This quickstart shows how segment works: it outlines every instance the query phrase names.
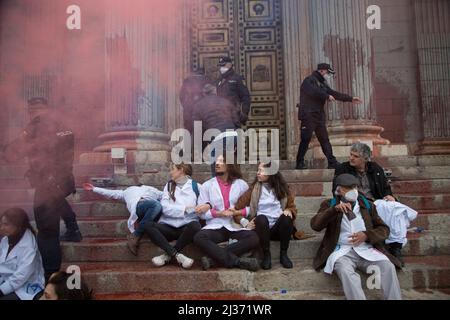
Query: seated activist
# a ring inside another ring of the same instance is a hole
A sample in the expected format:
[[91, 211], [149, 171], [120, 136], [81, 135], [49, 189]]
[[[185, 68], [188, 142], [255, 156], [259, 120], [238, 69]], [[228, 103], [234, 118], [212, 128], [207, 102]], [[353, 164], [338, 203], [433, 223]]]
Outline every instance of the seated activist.
[[93, 293], [83, 281], [79, 280], [79, 286], [77, 289], [77, 280], [71, 278], [75, 275], [64, 272], [58, 272], [51, 275], [43, 293], [39, 300], [93, 300]]
[[[191, 244], [196, 233], [201, 230], [199, 219], [195, 212], [200, 191], [200, 184], [191, 178], [193, 171], [191, 165], [182, 163], [180, 164], [172, 164], [170, 172], [171, 180], [166, 184], [161, 201], [162, 209], [162, 214], [158, 222], [154, 221], [146, 222], [145, 230], [152, 242], [160, 248], [164, 250], [165, 253], [152, 259], [154, 265], [160, 267], [164, 265], [174, 258], [183, 268], [188, 269], [193, 265], [194, 260], [182, 254], [182, 250], [188, 245]], [[176, 244], [173, 246], [168, 242], [176, 240]]]
[[[271, 263], [270, 240], [280, 240], [280, 263], [285, 268], [293, 268], [293, 263], [289, 258], [287, 253], [294, 228], [294, 223], [297, 212], [294, 195], [290, 192], [289, 188], [281, 172], [269, 175], [268, 171], [271, 166], [270, 164], [259, 163], [258, 169], [256, 178], [252, 185], [239, 199], [235, 206], [238, 215], [235, 216], [235, 221], [250, 230], [255, 230], [258, 235], [261, 247], [263, 251], [263, 258], [261, 264], [261, 268], [265, 270], [271, 269]], [[249, 207], [249, 212], [246, 212], [246, 218], [239, 214], [241, 210]]]
[[[363, 143], [354, 143], [351, 148], [349, 161], [338, 166], [335, 172], [335, 178], [339, 175], [345, 173], [351, 174], [358, 179], [358, 191], [374, 202], [377, 208], [377, 212], [382, 219], [390, 228], [390, 233], [386, 241], [389, 252], [395, 256], [404, 264], [402, 259], [401, 250], [407, 242], [407, 230], [410, 224], [417, 216], [418, 212], [397, 201], [394, 197], [387, 178], [382, 167], [375, 162], [371, 161], [371, 150], [369, 146]], [[333, 182], [333, 191], [337, 188]]]
[[[89, 183], [85, 183], [83, 186], [85, 190], [94, 192], [108, 198], [125, 202], [130, 215], [127, 223], [129, 231], [132, 233], [127, 236], [127, 246], [133, 255], [137, 255], [140, 242], [145, 230], [144, 229], [147, 222], [150, 221], [156, 220], [160, 214], [162, 209], [160, 202], [163, 193], [159, 190], [153, 187], [144, 185], [140, 186], [134, 186], [127, 188], [124, 190], [112, 190], [96, 187]], [[137, 222], [137, 228], [135, 225]]]
[[12, 208], [5, 211], [0, 217], [0, 234], [4, 235], [0, 242], [0, 300], [33, 300], [44, 288], [45, 282], [44, 271], [41, 256], [38, 247], [35, 232], [30, 224], [27, 214], [23, 209], [17, 208]]
[[[215, 167], [216, 177], [205, 182], [202, 187], [199, 199], [199, 205], [196, 209], [197, 214], [206, 221], [206, 225], [194, 238], [194, 244], [208, 256], [201, 259], [203, 269], [207, 270], [212, 266], [216, 265], [228, 268], [233, 268], [235, 267], [252, 271], [258, 270], [258, 261], [254, 258], [245, 258], [240, 256], [258, 247], [259, 241], [257, 234], [253, 231], [247, 230], [232, 221], [235, 214], [234, 206], [241, 195], [245, 193], [248, 189], [248, 184], [243, 180], [239, 166], [233, 163], [227, 163], [226, 158], [222, 155], [218, 155]], [[224, 248], [218, 245], [220, 243], [229, 242], [231, 238], [238, 241], [230, 244]]]
[[358, 179], [349, 174], [341, 174], [336, 179], [336, 193], [334, 198], [323, 202], [318, 212], [311, 220], [311, 228], [318, 232], [326, 229], [323, 239], [313, 263], [316, 270], [323, 268], [325, 273], [332, 274], [334, 270], [341, 281], [345, 295], [348, 300], [366, 300], [359, 274], [355, 272], [355, 268], [367, 273], [373, 273], [373, 268], [379, 270], [382, 291], [385, 299], [392, 300], [401, 300], [401, 292], [395, 266], [401, 268], [401, 262], [386, 250], [384, 242], [389, 234], [389, 228], [378, 215], [376, 206], [357, 191]]

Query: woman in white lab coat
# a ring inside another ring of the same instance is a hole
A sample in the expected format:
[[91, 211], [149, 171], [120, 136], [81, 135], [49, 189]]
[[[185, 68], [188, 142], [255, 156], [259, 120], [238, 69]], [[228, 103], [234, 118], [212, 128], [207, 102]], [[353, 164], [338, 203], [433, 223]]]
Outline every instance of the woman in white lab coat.
[[[256, 233], [245, 229], [238, 224], [234, 223], [233, 217], [236, 215], [246, 215], [247, 209], [240, 212], [235, 212], [234, 207], [238, 200], [249, 188], [247, 183], [243, 180], [239, 166], [231, 163], [226, 163], [225, 156], [221, 155], [217, 158], [215, 169], [216, 176], [203, 184], [199, 200], [200, 205], [195, 209], [201, 218], [206, 220], [206, 226], [194, 238], [195, 245], [201, 249], [208, 257], [202, 257], [202, 263], [203, 269], [206, 270], [213, 264], [217, 264], [222, 267], [231, 268], [235, 267], [252, 271], [256, 271], [258, 268], [257, 260], [253, 258], [240, 258], [242, 254], [246, 253], [259, 246], [259, 239]], [[231, 238], [233, 243], [224, 248], [217, 244], [230, 241]]]
[[[159, 222], [151, 221], [147, 222], [145, 226], [145, 230], [154, 244], [163, 249], [165, 253], [152, 259], [154, 265], [160, 267], [166, 264], [174, 257], [183, 268], [188, 269], [193, 265], [194, 260], [180, 253], [186, 246], [192, 243], [195, 235], [201, 228], [198, 217], [195, 212], [198, 198], [200, 185], [191, 178], [192, 174], [192, 166], [187, 164], [182, 163], [176, 165], [172, 163], [170, 173], [171, 179], [165, 186], [161, 200], [162, 212]], [[168, 242], [176, 240], [176, 244], [173, 246]]]
[[27, 215], [24, 210], [17, 208], [13, 208], [5, 211], [0, 217], [0, 233], [4, 236], [0, 242], [0, 300], [33, 300], [44, 288], [45, 282], [41, 256], [38, 248], [34, 230], [31, 226]]

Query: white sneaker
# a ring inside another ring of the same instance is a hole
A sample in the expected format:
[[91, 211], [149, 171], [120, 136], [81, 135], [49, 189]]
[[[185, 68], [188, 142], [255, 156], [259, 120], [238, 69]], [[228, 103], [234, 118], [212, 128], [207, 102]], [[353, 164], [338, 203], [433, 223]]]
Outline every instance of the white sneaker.
[[163, 255], [157, 256], [152, 259], [152, 262], [155, 266], [160, 267], [164, 266], [167, 263], [171, 260], [171, 257], [165, 253]]
[[178, 263], [182, 265], [183, 268], [187, 269], [191, 268], [194, 262], [194, 260], [180, 253], [179, 253], [177, 254], [176, 255], [176, 259]]

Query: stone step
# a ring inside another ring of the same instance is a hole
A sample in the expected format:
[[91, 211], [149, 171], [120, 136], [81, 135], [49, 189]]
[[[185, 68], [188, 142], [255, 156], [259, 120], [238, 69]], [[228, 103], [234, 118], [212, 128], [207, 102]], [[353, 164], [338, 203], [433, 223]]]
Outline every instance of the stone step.
[[[78, 223], [81, 231], [84, 237], [93, 238], [124, 238], [129, 232], [127, 226], [127, 216], [122, 217], [78, 217]], [[440, 232], [448, 232], [450, 229], [450, 214], [420, 214], [415, 221], [412, 222], [411, 227], [419, 227], [427, 231]], [[310, 222], [315, 213], [309, 213], [307, 214], [300, 214], [295, 222], [297, 229], [305, 232], [309, 234], [318, 234], [311, 229]], [[65, 229], [64, 224], [61, 220], [61, 229], [63, 233]], [[33, 226], [36, 225], [32, 221]]]
[[[63, 251], [64, 261], [69, 262], [79, 261], [88, 262], [119, 262], [142, 261], [150, 261], [151, 258], [162, 253], [161, 249], [152, 244], [149, 239], [143, 238], [139, 252], [137, 257], [131, 254], [128, 249], [124, 238], [89, 238], [85, 237], [81, 243], [62, 243]], [[445, 255], [450, 254], [450, 235], [447, 233], [425, 232], [417, 234], [408, 234], [408, 243], [401, 252], [406, 256]], [[292, 258], [299, 259], [312, 259], [315, 255], [322, 239], [321, 234], [317, 234], [312, 238], [291, 242], [289, 250], [289, 254]], [[195, 259], [200, 259], [203, 254], [194, 245], [189, 245], [185, 251], [187, 255]], [[272, 258], [275, 260], [279, 258], [279, 242], [271, 242]]]
[[[303, 291], [316, 292], [341, 290], [341, 283], [335, 275], [332, 276], [313, 270], [311, 260], [294, 260], [294, 269], [283, 269], [278, 263], [274, 264], [272, 270], [253, 272], [235, 269], [212, 269], [203, 272], [197, 264], [190, 270], [182, 270], [179, 266], [169, 265], [162, 268], [156, 268], [148, 262], [118, 263], [78, 263], [85, 281], [98, 294], [137, 293], [141, 294], [176, 293], [208, 293], [223, 292], [244, 294], [248, 293], [257, 295], [261, 293], [287, 291]], [[450, 287], [450, 280], [448, 276], [450, 269], [448, 256], [433, 257], [408, 258], [406, 267], [398, 273], [401, 288], [405, 290], [416, 289], [446, 289]], [[365, 288], [367, 275], [362, 275], [362, 282]]]

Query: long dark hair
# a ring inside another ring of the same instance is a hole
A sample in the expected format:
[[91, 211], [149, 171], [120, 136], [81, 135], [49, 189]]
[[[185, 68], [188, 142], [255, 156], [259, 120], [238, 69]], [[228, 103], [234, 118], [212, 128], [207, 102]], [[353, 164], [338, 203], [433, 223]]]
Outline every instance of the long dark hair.
[[[186, 176], [192, 176], [193, 172], [193, 170], [192, 165], [188, 164], [186, 164], [182, 162], [183, 163], [177, 164], [172, 164], [172, 166], [173, 166], [179, 170], [182, 170]], [[170, 198], [174, 201], [176, 201], [175, 194], [176, 187], [176, 183], [174, 180], [170, 180], [168, 184], [168, 189]]]
[[93, 290], [89, 289], [85, 282], [81, 281], [81, 286], [79, 289], [75, 288], [71, 289], [68, 286], [68, 281], [72, 275], [66, 272], [61, 271], [53, 274], [49, 279], [48, 284], [53, 284], [55, 292], [59, 300], [93, 300]]
[[17, 244], [22, 238], [26, 231], [29, 230], [36, 236], [36, 232], [31, 225], [27, 213], [23, 209], [19, 208], [9, 208], [0, 216], [0, 220], [6, 218], [8, 222], [18, 229], [18, 233], [10, 238], [10, 244], [12, 240], [13, 245]]
[[[273, 189], [278, 200], [282, 200], [284, 198], [288, 197], [288, 196], [290, 192], [289, 187], [284, 177], [279, 170], [276, 174], [272, 175], [268, 175], [269, 178], [267, 182], [271, 189]], [[263, 165], [264, 168], [268, 168], [272, 165], [269, 163], [259, 163], [258, 166], [259, 168], [259, 165]], [[252, 185], [252, 187], [257, 183], [259, 182], [256, 176], [255, 179]]]
[[231, 163], [227, 163], [226, 151], [217, 156], [217, 159], [220, 155], [224, 157], [224, 162], [226, 165], [228, 177], [228, 183], [231, 183], [238, 179], [242, 179], [243, 177], [239, 164], [237, 164], [237, 159], [235, 155], [233, 156], [233, 160]]

